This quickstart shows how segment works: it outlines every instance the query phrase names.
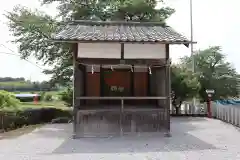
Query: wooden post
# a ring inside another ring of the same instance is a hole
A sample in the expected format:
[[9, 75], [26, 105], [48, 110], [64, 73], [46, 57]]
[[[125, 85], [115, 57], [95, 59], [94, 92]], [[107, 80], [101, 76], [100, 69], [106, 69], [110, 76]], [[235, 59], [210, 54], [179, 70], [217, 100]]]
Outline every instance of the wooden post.
[[211, 107], [211, 96], [208, 95], [207, 106], [207, 112], [208, 118], [212, 118]]
[[120, 120], [120, 135], [123, 136], [123, 130], [122, 126], [124, 115], [123, 116], [124, 112], [124, 99], [121, 99], [121, 107]]
[[38, 95], [35, 95], [33, 99], [34, 100], [34, 104], [37, 104], [38, 102]]
[[171, 136], [170, 131], [170, 111], [171, 95], [171, 84], [170, 71], [170, 67], [169, 50], [169, 44], [164, 45], [166, 46], [166, 64], [165, 69], [166, 67], [165, 76], [166, 74], [165, 81], [165, 85], [166, 83], [165, 89], [165, 93], [167, 98], [166, 100], [165, 107], [167, 115], [166, 116], [166, 127], [167, 131], [166, 136], [169, 137]]
[[73, 47], [73, 103], [72, 101], [73, 107], [72, 105], [73, 109], [73, 138], [77, 137], [76, 136], [76, 124], [77, 118], [76, 120], [77, 114], [75, 103], [75, 80], [76, 74], [75, 76], [76, 61], [76, 51], [77, 53], [76, 48], [76, 44], [74, 44]]
[[80, 81], [81, 73], [81, 71], [78, 63], [77, 62], [78, 46], [79, 45], [75, 44], [73, 46], [73, 137], [74, 139], [77, 135], [77, 120], [78, 116], [77, 115], [78, 109], [80, 105], [80, 100], [77, 100], [76, 97], [80, 97], [81, 95], [81, 85], [82, 81]]

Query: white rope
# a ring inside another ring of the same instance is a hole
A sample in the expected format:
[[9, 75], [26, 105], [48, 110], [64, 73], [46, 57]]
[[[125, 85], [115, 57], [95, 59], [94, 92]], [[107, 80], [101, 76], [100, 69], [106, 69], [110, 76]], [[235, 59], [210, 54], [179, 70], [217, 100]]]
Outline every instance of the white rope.
[[[114, 70], [114, 67], [119, 67], [123, 66], [124, 67], [129, 66], [129, 68], [133, 68], [132, 65], [126, 64], [107, 64], [103, 66], [110, 66], [111, 70]], [[149, 69], [149, 67], [153, 68], [157, 68], [169, 66], [171, 64], [167, 63], [169, 64], [165, 64], [160, 66], [151, 66], [147, 65], [143, 66], [139, 65], [140, 66], [134, 66], [134, 68], [142, 68]], [[92, 64], [78, 63], [85, 66], [91, 66], [89, 67], [97, 66], [95, 67], [100, 66], [100, 64], [96, 64], [94, 65]]]
[[94, 71], [94, 68], [92, 64], [92, 69], [91, 70], [93, 75]]
[[151, 67], [149, 67], [149, 74], [151, 75], [152, 74], [151, 69]]

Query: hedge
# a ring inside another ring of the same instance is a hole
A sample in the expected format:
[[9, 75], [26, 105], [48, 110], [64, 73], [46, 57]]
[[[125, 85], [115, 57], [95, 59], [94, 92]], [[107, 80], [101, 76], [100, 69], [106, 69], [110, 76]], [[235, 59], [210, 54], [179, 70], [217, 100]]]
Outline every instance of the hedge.
[[54, 119], [61, 117], [66, 117], [70, 119], [72, 119], [72, 111], [70, 110], [65, 110], [54, 108], [37, 108], [35, 109], [29, 109], [21, 111], [15, 111], [17, 112], [10, 111], [0, 112], [0, 117], [1, 121], [0, 125], [0, 129], [4, 129], [5, 131], [14, 129], [27, 125], [33, 125], [38, 124], [51, 122]]

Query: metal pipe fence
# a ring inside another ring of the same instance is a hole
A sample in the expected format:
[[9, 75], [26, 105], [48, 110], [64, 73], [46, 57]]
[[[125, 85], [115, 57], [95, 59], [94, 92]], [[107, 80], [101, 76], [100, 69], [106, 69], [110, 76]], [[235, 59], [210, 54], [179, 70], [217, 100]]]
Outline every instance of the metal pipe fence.
[[240, 127], [240, 106], [238, 105], [224, 105], [218, 104], [214, 102], [212, 102], [211, 104], [212, 117], [223, 121], [239, 127]]
[[183, 103], [180, 108], [180, 113], [177, 115], [176, 112], [176, 108], [171, 105], [170, 108], [170, 113], [172, 116], [200, 116], [206, 116], [207, 114], [207, 106], [204, 102], [204, 104], [199, 103], [195, 105], [194, 105], [190, 102], [183, 102]]

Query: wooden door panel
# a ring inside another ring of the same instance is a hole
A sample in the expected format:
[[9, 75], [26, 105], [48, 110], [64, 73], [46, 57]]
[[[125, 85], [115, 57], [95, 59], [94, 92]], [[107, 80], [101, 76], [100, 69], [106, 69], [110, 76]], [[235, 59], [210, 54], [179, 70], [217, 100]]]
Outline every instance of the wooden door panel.
[[[91, 96], [98, 97], [100, 96], [100, 73], [96, 73], [92, 74], [93, 73], [87, 73], [86, 82], [87, 87], [86, 88], [86, 96], [91, 97]], [[88, 100], [87, 99], [86, 104], [99, 104], [99, 100]]]
[[[146, 72], [135, 72], [134, 75], [134, 96], [139, 97], [143, 97], [147, 96], [148, 90], [148, 73]], [[147, 102], [147, 100], [137, 100], [136, 104], [146, 104]]]
[[[129, 71], [104, 71], [104, 96], [112, 96], [110, 97], [119, 96], [129, 96], [131, 95], [130, 88], [130, 78], [131, 76]], [[120, 100], [110, 100], [106, 102], [109, 104], [119, 104], [121, 103]]]

